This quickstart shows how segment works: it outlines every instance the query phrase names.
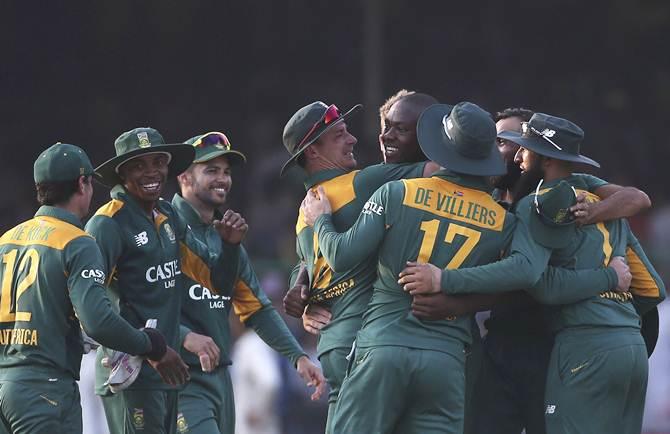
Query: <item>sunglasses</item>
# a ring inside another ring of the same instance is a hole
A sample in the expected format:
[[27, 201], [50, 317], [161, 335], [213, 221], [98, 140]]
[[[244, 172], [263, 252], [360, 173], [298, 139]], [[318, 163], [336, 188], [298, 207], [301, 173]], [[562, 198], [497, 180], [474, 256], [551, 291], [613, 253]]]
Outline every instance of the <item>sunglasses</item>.
[[[569, 209], [560, 210], [558, 215], [554, 216], [550, 216], [544, 213], [538, 199], [540, 192], [541, 185], [542, 185], [544, 180], [542, 179], [538, 184], [535, 191], [534, 200], [535, 210], [542, 220], [551, 225], [556, 226], [566, 226], [570, 225], [574, 223], [575, 217], [573, 213], [569, 211]], [[573, 191], [575, 198], [578, 196], [576, 191], [574, 187], [570, 186]]]
[[562, 151], [562, 147], [561, 147], [552, 140], [551, 139], [555, 133], [554, 130], [547, 129], [540, 131], [532, 126], [529, 122], [522, 122], [521, 126], [522, 128], [522, 135], [527, 138], [531, 133], [541, 137], [542, 138], [547, 141], [557, 149]]
[[298, 146], [298, 148], [302, 147], [302, 146], [312, 134], [319, 126], [326, 126], [330, 124], [341, 117], [341, 113], [337, 107], [333, 104], [328, 107], [325, 112], [322, 116], [312, 127], [307, 133], [301, 141]]
[[228, 139], [225, 134], [217, 132], [213, 132], [204, 135], [192, 144], [197, 148], [204, 148], [202, 147], [221, 145], [227, 150], [231, 150], [231, 145]]

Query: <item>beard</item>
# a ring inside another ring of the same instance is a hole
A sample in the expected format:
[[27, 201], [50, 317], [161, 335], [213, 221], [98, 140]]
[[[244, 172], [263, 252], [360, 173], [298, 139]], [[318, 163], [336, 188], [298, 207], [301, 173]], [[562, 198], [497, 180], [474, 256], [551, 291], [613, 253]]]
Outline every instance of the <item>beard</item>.
[[512, 189], [512, 203], [515, 204], [521, 199], [534, 191], [538, 183], [544, 176], [544, 174], [540, 164], [535, 164], [529, 171], [521, 173], [516, 183]]
[[521, 175], [521, 170], [519, 166], [513, 162], [507, 162], [506, 164], [507, 174], [500, 176], [491, 177], [491, 182], [493, 187], [504, 190], [511, 190], [515, 185], [519, 179]]

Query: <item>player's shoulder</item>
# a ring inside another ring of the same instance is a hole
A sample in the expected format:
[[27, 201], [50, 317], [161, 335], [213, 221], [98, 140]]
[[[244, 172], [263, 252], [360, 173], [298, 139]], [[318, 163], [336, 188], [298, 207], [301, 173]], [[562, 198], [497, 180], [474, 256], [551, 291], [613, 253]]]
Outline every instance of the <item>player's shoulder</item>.
[[97, 216], [112, 218], [119, 214], [125, 207], [125, 202], [119, 199], [112, 199], [104, 204], [94, 213], [94, 217]]

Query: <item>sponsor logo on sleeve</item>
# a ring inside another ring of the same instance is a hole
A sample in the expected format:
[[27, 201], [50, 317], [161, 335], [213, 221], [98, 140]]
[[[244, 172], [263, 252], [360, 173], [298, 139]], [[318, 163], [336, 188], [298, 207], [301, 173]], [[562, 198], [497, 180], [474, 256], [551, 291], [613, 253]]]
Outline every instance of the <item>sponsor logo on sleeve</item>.
[[86, 269], [81, 272], [81, 277], [85, 279], [92, 279], [97, 283], [104, 285], [105, 283], [105, 274], [102, 270], [96, 269]]
[[385, 208], [381, 205], [370, 200], [365, 203], [362, 213], [368, 215], [376, 214], [381, 216]]

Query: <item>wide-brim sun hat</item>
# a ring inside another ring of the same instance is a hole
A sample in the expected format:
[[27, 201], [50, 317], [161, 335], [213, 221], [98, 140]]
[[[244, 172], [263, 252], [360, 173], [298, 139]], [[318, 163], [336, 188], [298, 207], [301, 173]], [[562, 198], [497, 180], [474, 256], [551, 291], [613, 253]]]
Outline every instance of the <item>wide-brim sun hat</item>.
[[119, 168], [128, 161], [143, 155], [161, 153], [167, 155], [169, 159], [168, 166], [168, 177], [175, 177], [184, 171], [192, 164], [195, 154], [195, 150], [193, 146], [181, 143], [177, 144], [166, 144], [162, 136], [157, 130], [147, 127], [142, 127], [125, 132], [116, 139], [114, 144], [116, 152], [116, 156], [99, 165], [95, 170], [95, 176], [98, 181], [109, 187], [124, 183], [119, 174]]
[[528, 122], [522, 122], [522, 132], [508, 131], [501, 131], [497, 136], [515, 143], [522, 147], [541, 155], [560, 160], [589, 165], [600, 168], [600, 163], [579, 153], [584, 136], [583, 130], [578, 126], [569, 120], [542, 113], [535, 113]]
[[343, 114], [339, 110], [335, 105], [327, 105], [320, 101], [316, 101], [301, 108], [292, 116], [285, 126], [283, 133], [283, 144], [291, 156], [282, 167], [279, 176], [283, 176], [287, 169], [292, 166], [303, 152], [326, 132], [335, 126], [349, 118], [349, 117], [363, 108], [359, 103]]
[[471, 175], [484, 176], [497, 176], [506, 174], [506, 166], [503, 158], [497, 148], [495, 125], [489, 113], [485, 111], [475, 104], [467, 102], [462, 102], [454, 106], [443, 104], [432, 105], [422, 112], [417, 123], [417, 138], [420, 146], [424, 153], [429, 159], [454, 172]]
[[195, 155], [193, 163], [203, 163], [224, 155], [231, 165], [241, 165], [246, 163], [246, 157], [243, 153], [233, 149], [228, 137], [224, 133], [216, 131], [212, 131], [189, 138], [185, 143], [194, 147], [195, 151]]

